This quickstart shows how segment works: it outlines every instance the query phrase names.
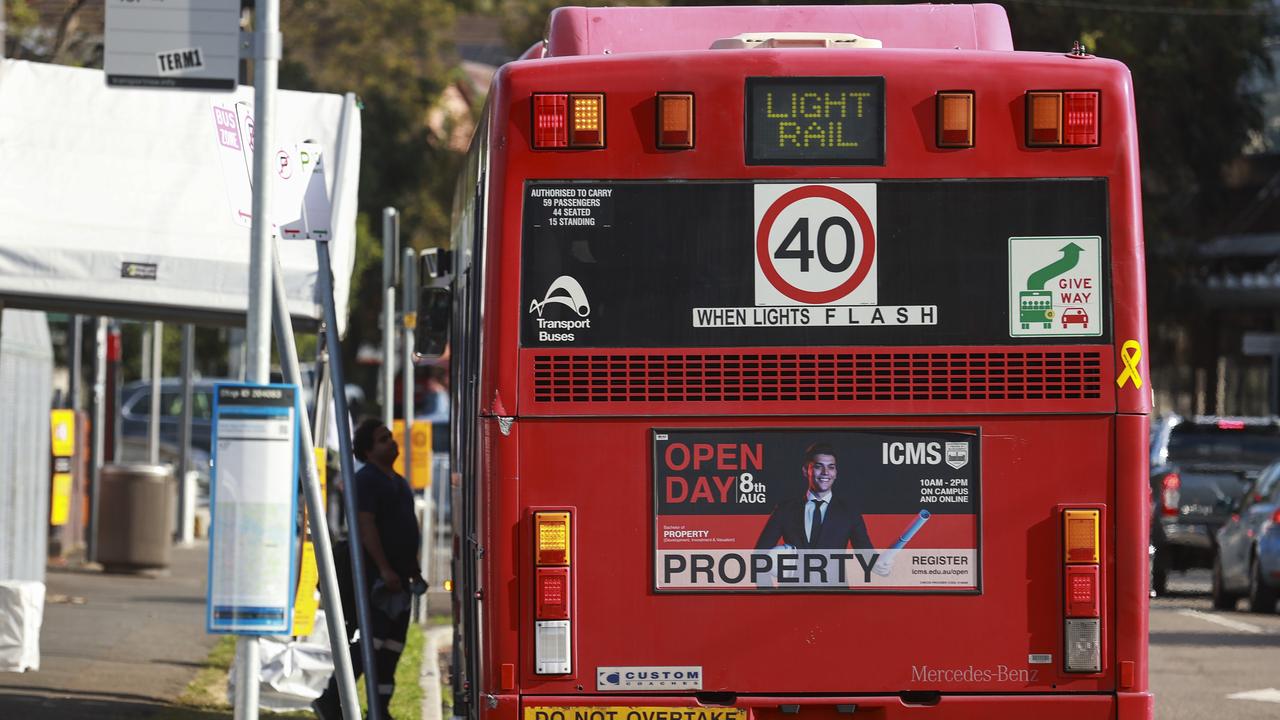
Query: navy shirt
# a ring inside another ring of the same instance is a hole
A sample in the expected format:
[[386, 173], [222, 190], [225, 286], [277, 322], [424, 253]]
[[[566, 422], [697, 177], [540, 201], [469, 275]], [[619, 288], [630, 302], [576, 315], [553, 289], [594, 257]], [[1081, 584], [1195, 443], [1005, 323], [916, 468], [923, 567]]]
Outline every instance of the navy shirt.
[[[365, 465], [355, 476], [358, 512], [372, 512], [386, 558], [398, 575], [407, 583], [407, 576], [418, 572], [417, 555], [420, 543], [419, 529], [416, 516], [413, 492], [405, 478], [393, 473], [390, 478], [372, 463]], [[378, 567], [366, 551], [366, 572], [371, 579], [379, 576]]]

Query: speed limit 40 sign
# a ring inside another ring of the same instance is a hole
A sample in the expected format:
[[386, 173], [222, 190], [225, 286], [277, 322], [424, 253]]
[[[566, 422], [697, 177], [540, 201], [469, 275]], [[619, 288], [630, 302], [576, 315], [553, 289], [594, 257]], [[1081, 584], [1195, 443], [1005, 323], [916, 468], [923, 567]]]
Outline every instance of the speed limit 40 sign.
[[757, 184], [754, 189], [755, 235], [755, 303], [764, 306], [793, 305], [874, 305], [877, 301], [876, 245], [876, 185], [867, 183], [840, 183], [836, 184]]

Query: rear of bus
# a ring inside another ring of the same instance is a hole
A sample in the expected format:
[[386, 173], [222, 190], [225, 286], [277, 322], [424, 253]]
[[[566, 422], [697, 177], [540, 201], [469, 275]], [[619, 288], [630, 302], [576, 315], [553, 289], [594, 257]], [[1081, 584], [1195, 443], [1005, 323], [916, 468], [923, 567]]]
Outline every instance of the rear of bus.
[[1081, 53], [1014, 53], [1003, 9], [990, 6], [557, 9], [545, 46], [498, 72], [468, 181], [475, 188], [458, 241], [454, 362], [478, 432], [459, 457], [458, 700], [470, 715], [508, 720], [690, 720], [1028, 717], [1081, 720], [1152, 717], [1146, 650], [1147, 412], [1143, 259], [1132, 85], [1122, 64]]

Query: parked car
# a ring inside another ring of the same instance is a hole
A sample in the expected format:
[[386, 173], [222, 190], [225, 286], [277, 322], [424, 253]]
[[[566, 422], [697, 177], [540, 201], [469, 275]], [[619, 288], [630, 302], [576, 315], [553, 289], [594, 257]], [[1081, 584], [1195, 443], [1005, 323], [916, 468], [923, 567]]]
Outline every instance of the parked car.
[[1235, 609], [1238, 599], [1247, 596], [1251, 612], [1274, 612], [1280, 595], [1280, 460], [1266, 468], [1248, 491], [1230, 519], [1217, 533], [1217, 551], [1213, 565], [1212, 586], [1212, 602], [1216, 609]]
[[[129, 383], [122, 388], [121, 418], [121, 435], [124, 440], [141, 439], [144, 443], [149, 434], [151, 391], [151, 380], [140, 380]], [[213, 395], [215, 383], [239, 382], [225, 378], [200, 378], [192, 381], [192, 425], [191, 446], [207, 454], [211, 452]], [[160, 442], [177, 448], [179, 444], [182, 398], [182, 383], [180, 378], [162, 378], [161, 383], [160, 422]], [[314, 364], [303, 364], [300, 368], [304, 385], [303, 400], [309, 414], [313, 411]], [[364, 391], [357, 385], [348, 383], [346, 395], [349, 407], [356, 407], [364, 401]], [[271, 382], [281, 382], [279, 373], [273, 373]]]
[[1211, 568], [1217, 551], [1217, 531], [1230, 520], [1232, 513], [1262, 469], [1280, 455], [1280, 417], [1201, 417], [1187, 418], [1171, 415], [1160, 419], [1152, 434], [1151, 461], [1151, 545], [1155, 549], [1151, 561], [1151, 588], [1157, 595], [1166, 592], [1168, 573], [1196, 568]]
[[[151, 401], [151, 380], [141, 380], [126, 384], [122, 389], [121, 416], [121, 437], [126, 438], [148, 438]], [[233, 381], [221, 378], [200, 378], [192, 381], [192, 423], [191, 446], [209, 454], [211, 447], [213, 394], [215, 383]], [[182, 401], [182, 383], [180, 378], [165, 378], [161, 380], [160, 417], [160, 438], [162, 443], [177, 447], [179, 442]]]

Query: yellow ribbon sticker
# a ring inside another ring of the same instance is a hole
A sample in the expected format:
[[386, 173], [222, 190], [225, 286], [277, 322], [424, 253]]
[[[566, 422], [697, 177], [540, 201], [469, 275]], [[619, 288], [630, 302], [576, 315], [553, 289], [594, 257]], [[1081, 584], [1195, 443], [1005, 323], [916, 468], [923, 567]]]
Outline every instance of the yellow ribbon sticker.
[[1126, 382], [1131, 379], [1136, 389], [1140, 389], [1144, 383], [1138, 369], [1142, 354], [1140, 343], [1135, 340], [1128, 340], [1123, 343], [1120, 353], [1120, 358], [1125, 368], [1116, 380], [1118, 387], [1123, 388]]

